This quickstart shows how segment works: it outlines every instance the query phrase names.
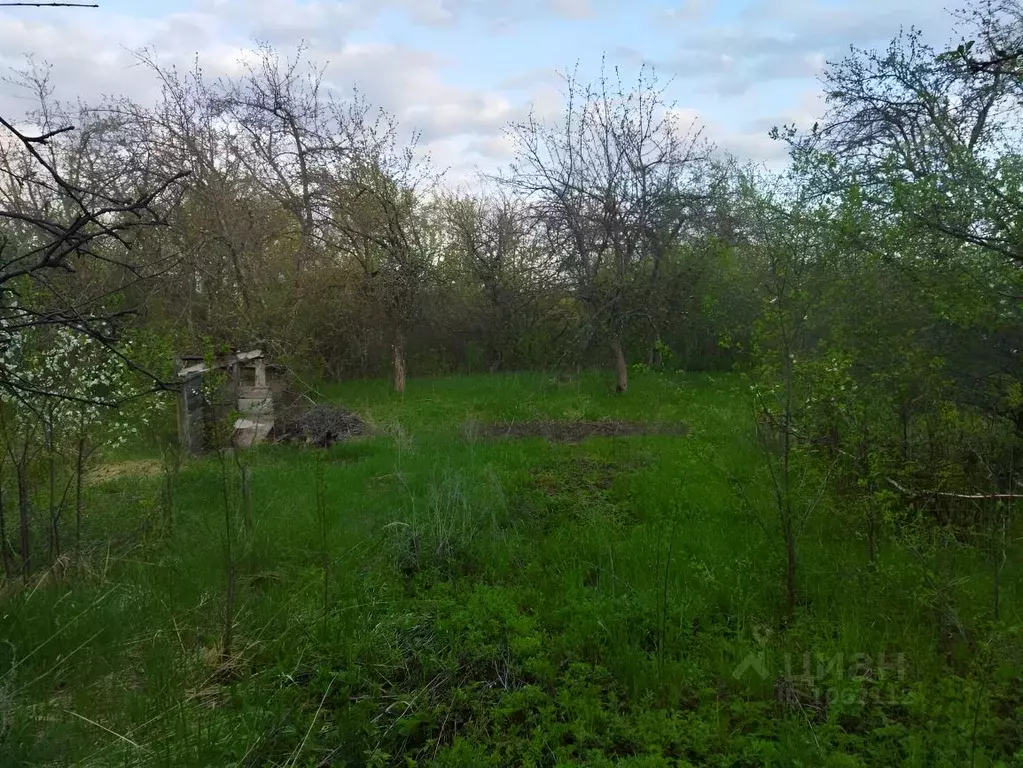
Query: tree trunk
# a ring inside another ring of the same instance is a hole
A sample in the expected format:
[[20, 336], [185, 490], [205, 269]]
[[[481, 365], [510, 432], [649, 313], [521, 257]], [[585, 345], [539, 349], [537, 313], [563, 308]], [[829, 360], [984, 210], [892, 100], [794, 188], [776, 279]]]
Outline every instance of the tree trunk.
[[651, 346], [648, 352], [648, 360], [647, 364], [650, 369], [656, 369], [659, 365], [659, 351], [656, 345], [651, 345]]
[[22, 571], [23, 579], [27, 582], [31, 574], [29, 523], [29, 494], [25, 467], [16, 465], [19, 506], [20, 540], [20, 551], [22, 563]]
[[252, 498], [251, 493], [252, 469], [249, 465], [240, 466], [241, 494], [241, 502], [243, 518], [243, 523], [246, 529], [251, 531], [253, 523], [252, 516]]
[[868, 503], [867, 523], [868, 549], [869, 561], [872, 565], [876, 564], [877, 556], [876, 529], [875, 513], [872, 499]]
[[661, 334], [655, 325], [653, 336], [648, 353], [648, 367], [655, 370], [663, 367], [662, 345]]
[[782, 520], [786, 551], [786, 603], [788, 619], [793, 619], [797, 600], [797, 573], [795, 532], [790, 479], [792, 447], [792, 430], [791, 426], [793, 395], [793, 373], [792, 356], [788, 351], [791, 347], [783, 326], [785, 385], [784, 411], [782, 415], [783, 441], [781, 484], [780, 489], [776, 488]]
[[795, 537], [791, 515], [789, 515], [784, 522], [784, 530], [786, 550], [786, 604], [787, 614], [789, 618], [793, 617], [797, 600], [797, 571]]
[[[12, 568], [6, 533], [6, 510], [5, 506], [6, 502], [4, 480], [2, 472], [0, 472], [0, 557], [2, 560], [4, 575], [5, 579], [10, 579]], [[0, 471], [4, 468], [4, 461], [0, 461]]]
[[623, 393], [627, 390], [628, 384], [628, 368], [622, 347], [619, 339], [614, 339], [611, 343], [611, 347], [615, 357], [616, 373], [616, 392]]
[[76, 492], [75, 523], [75, 539], [76, 547], [80, 547], [81, 521], [83, 501], [82, 497], [85, 439], [80, 436], [77, 443], [76, 463], [75, 470]]
[[[866, 422], [864, 422], [859, 449], [860, 457], [860, 470], [862, 479], [866, 481], [868, 493], [867, 504], [867, 532], [869, 561], [873, 566], [876, 562], [877, 553], [876, 530], [876, 518], [873, 497], [875, 489], [871, 471], [869, 442], [870, 436]], [[904, 460], [907, 453], [904, 452]]]
[[489, 344], [490, 348], [489, 363], [488, 369], [490, 374], [496, 373], [502, 367], [503, 350], [503, 346], [496, 337], [492, 337]]
[[996, 538], [996, 561], [994, 573], [993, 613], [995, 622], [1000, 621], [1000, 592], [1003, 570], [1007, 560], [1007, 539], [1009, 520], [1009, 514], [999, 501], [993, 503], [997, 514], [996, 523], [998, 527], [998, 534]]
[[406, 378], [405, 355], [405, 339], [404, 332], [400, 330], [396, 333], [394, 342], [392, 346], [393, 364], [393, 380], [394, 390], [402, 395], [405, 390]]
[[223, 664], [229, 664], [233, 646], [233, 632], [236, 586], [236, 571], [233, 559], [233, 526], [231, 505], [226, 462], [223, 449], [217, 447], [222, 474], [225, 533], [224, 546], [227, 582], [223, 633], [221, 649], [221, 659]]
[[47, 453], [49, 521], [50, 525], [49, 546], [50, 559], [55, 560], [60, 554], [59, 529], [59, 521], [60, 511], [56, 497], [56, 462], [53, 429], [53, 409], [51, 405], [49, 419], [46, 425], [46, 433]]

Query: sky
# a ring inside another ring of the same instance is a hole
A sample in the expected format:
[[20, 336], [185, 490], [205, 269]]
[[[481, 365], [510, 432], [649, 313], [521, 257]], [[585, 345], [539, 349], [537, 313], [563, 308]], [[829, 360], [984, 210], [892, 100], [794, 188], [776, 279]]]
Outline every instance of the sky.
[[[310, 59], [324, 66], [326, 82], [344, 96], [355, 85], [373, 102], [395, 114], [403, 126], [419, 130], [435, 164], [456, 178], [468, 178], [476, 168], [491, 171], [509, 160], [513, 148], [505, 133], [506, 125], [530, 112], [555, 120], [564, 102], [562, 74], [576, 68], [584, 80], [598, 75], [602, 58], [632, 80], [641, 65], [650, 65], [668, 85], [667, 96], [687, 119], [693, 119], [710, 141], [742, 160], [775, 164], [784, 160], [785, 148], [767, 136], [772, 125], [811, 125], [824, 111], [819, 74], [828, 62], [842, 57], [849, 47], [882, 48], [903, 27], [917, 26], [930, 42], [941, 47], [959, 36], [941, 0], [404, 0], [98, 0], [100, 9], [0, 8], [0, 71], [24, 68], [26, 54], [50, 64], [57, 98], [90, 102], [106, 95], [126, 95], [142, 101], [154, 99], [158, 89], [151, 73], [137, 63], [133, 51], [145, 46], [156, 51], [160, 63], [190, 66], [197, 54], [207, 76], [238, 74], [242, 56], [260, 41], [270, 42], [285, 56], [304, 43]], [[16, 118], [27, 108], [26, 94], [11, 82], [0, 82], [0, 111]]]

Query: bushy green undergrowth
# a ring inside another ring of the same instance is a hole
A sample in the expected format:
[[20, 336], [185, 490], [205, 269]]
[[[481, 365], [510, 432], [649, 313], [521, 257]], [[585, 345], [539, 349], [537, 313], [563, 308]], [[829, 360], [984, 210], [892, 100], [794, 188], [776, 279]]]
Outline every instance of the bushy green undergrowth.
[[[882, 537], [876, 564], [836, 498], [816, 504], [799, 537], [800, 603], [795, 616], [784, 617], [784, 550], [770, 528], [771, 486], [753, 434], [748, 389], [738, 377], [637, 375], [627, 396], [614, 395], [601, 377], [526, 374], [413, 381], [402, 399], [380, 382], [352, 382], [325, 393], [368, 419], [374, 435], [324, 450], [266, 446], [237, 457], [251, 468], [251, 511], [243, 509], [239, 465], [215, 456], [186, 462], [168, 495], [166, 478], [125, 475], [89, 485], [82, 548], [28, 588], [9, 587], [0, 604], [0, 759], [1, 765], [498, 766], [1014, 765], [1023, 763], [1023, 691], [1020, 662], [1020, 563], [1015, 548], [1001, 573], [1001, 620], [991, 619], [992, 568], [980, 552], [950, 542], [937, 526], [893, 522]], [[686, 423], [688, 434], [595, 438], [575, 444], [480, 438], [474, 423], [601, 418]], [[224, 649], [229, 536], [235, 579], [231, 645]], [[820, 494], [811, 473], [804, 494]], [[949, 615], [965, 626], [949, 632]]]

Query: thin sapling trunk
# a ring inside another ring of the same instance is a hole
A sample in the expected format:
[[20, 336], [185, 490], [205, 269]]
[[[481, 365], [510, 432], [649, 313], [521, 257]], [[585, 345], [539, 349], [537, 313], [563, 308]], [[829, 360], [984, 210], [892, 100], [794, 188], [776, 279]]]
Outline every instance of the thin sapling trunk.
[[20, 539], [20, 552], [22, 568], [22, 576], [25, 583], [29, 580], [31, 573], [30, 540], [30, 500], [26, 474], [27, 469], [24, 465], [19, 463], [15, 467], [18, 492]]
[[226, 592], [224, 621], [221, 656], [223, 662], [228, 663], [232, 653], [236, 583], [236, 577], [232, 546], [233, 534], [231, 506], [227, 467], [223, 449], [217, 448], [222, 470], [224, 523], [224, 545], [227, 587]]
[[12, 567], [6, 532], [6, 501], [4, 477], [4, 471], [6, 463], [6, 457], [0, 456], [0, 557], [3, 567], [5, 580], [10, 580], [12, 573]]

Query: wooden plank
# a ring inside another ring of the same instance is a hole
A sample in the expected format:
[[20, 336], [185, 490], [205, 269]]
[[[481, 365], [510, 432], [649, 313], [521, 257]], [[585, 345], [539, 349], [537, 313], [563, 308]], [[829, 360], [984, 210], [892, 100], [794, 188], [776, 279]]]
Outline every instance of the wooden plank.
[[178, 371], [179, 378], [185, 378], [192, 375], [205, 372], [213, 368], [221, 368], [230, 366], [240, 362], [258, 359], [263, 357], [263, 352], [260, 350], [253, 350], [248, 352], [242, 352], [220, 358], [215, 361], [212, 366], [204, 362], [199, 364], [184, 368]]
[[239, 387], [238, 394], [238, 399], [265, 399], [271, 396], [271, 392], [269, 387], [260, 387], [243, 385]]
[[247, 448], [257, 443], [264, 442], [269, 434], [273, 427], [273, 421], [252, 421], [243, 419], [239, 419], [235, 424], [234, 444], [239, 448]]
[[238, 401], [238, 411], [244, 414], [273, 414], [273, 401], [269, 398], [259, 400], [249, 400], [247, 399]]

